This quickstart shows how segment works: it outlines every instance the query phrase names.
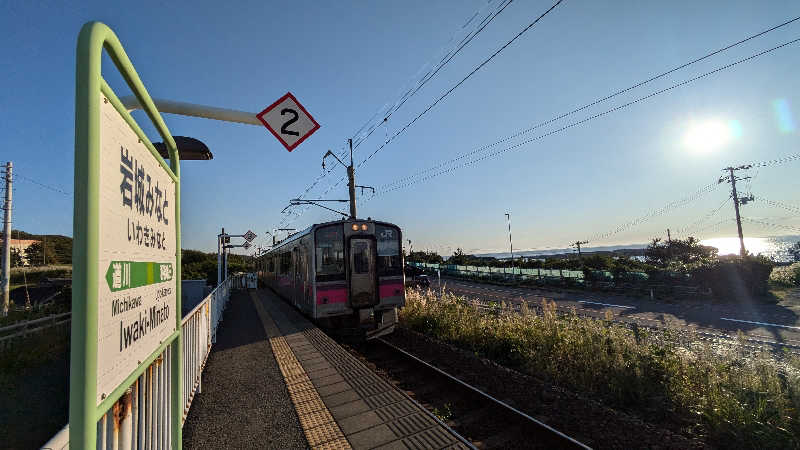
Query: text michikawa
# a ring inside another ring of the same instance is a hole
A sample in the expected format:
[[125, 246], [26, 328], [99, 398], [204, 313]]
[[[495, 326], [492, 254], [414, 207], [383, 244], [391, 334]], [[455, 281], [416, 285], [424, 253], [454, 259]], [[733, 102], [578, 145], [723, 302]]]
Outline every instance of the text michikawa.
[[151, 307], [146, 313], [140, 312], [137, 319], [129, 323], [122, 321], [120, 323], [120, 352], [126, 349], [140, 339], [147, 335], [147, 333], [169, 319], [170, 315], [170, 309], [168, 304], [164, 303], [161, 307], [157, 305]]

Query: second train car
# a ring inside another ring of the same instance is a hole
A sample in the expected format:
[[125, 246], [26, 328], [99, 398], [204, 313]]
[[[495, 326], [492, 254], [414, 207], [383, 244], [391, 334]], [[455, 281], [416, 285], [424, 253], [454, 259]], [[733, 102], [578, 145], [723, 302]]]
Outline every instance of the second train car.
[[396, 225], [380, 221], [348, 219], [313, 225], [291, 236], [259, 257], [259, 281], [273, 290], [320, 325], [333, 331], [369, 339], [392, 333], [397, 323], [397, 310], [405, 304], [405, 297], [401, 229]]

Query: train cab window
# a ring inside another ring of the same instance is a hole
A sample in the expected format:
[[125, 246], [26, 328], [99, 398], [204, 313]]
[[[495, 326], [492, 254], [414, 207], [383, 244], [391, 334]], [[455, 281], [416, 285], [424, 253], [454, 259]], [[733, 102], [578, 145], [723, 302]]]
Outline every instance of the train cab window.
[[378, 272], [379, 276], [402, 275], [402, 268], [400, 248], [400, 232], [397, 227], [375, 224], [375, 235], [377, 240]]
[[360, 274], [367, 274], [370, 270], [370, 263], [371, 255], [369, 241], [360, 240], [356, 241], [354, 240], [351, 245], [352, 245], [351, 250], [353, 254], [352, 264], [353, 262], [353, 273]]
[[344, 256], [344, 240], [343, 225], [339, 224], [318, 228], [315, 233], [315, 268], [317, 281], [324, 281], [343, 280], [346, 278]]

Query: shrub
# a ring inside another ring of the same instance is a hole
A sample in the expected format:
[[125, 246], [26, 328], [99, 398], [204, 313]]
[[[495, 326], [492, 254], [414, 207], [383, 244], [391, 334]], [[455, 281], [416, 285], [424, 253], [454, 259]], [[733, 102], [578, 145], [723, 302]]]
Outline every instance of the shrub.
[[800, 405], [800, 358], [787, 356], [783, 362], [766, 353], [747, 356], [737, 347], [725, 352], [714, 351], [706, 344], [680, 345], [688, 336], [679, 336], [680, 331], [661, 333], [642, 331], [634, 332], [609, 320], [581, 318], [574, 314], [563, 316], [556, 314], [555, 304], [544, 300], [539, 315], [523, 307], [520, 314], [497, 309], [487, 314], [454, 296], [437, 297], [429, 293], [408, 290], [405, 307], [401, 311], [401, 322], [406, 327], [435, 337], [467, 350], [591, 397], [602, 399], [615, 406], [636, 411], [653, 422], [667, 421], [687, 424], [689, 433], [706, 437], [708, 442], [722, 447], [779, 448], [800, 447], [800, 421], [797, 416]]
[[711, 288], [715, 297], [740, 301], [746, 300], [751, 296], [762, 296], [768, 293], [768, 282], [774, 263], [762, 256], [748, 256], [742, 257], [735, 257], [723, 259], [691, 269], [691, 273], [693, 280], [702, 286]]
[[770, 274], [769, 280], [778, 285], [786, 287], [791, 287], [800, 285], [800, 262], [794, 263], [788, 266], [775, 267]]

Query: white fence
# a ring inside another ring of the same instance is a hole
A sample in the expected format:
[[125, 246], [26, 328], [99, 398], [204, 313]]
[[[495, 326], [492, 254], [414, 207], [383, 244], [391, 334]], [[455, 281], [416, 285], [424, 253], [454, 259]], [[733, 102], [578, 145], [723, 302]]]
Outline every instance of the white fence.
[[14, 340], [26, 337], [30, 335], [46, 329], [61, 326], [68, 329], [71, 318], [71, 312], [60, 313], [41, 318], [18, 323], [0, 328], [0, 349], [11, 345]]
[[[132, 385], [128, 390], [97, 423], [97, 449], [145, 449], [167, 449], [171, 447], [171, 352], [168, 346]], [[182, 319], [183, 353], [183, 421], [185, 421], [194, 396], [201, 391], [201, 378], [212, 344], [216, 342], [216, 332], [230, 297], [232, 288], [246, 287], [243, 276], [234, 276], [229, 278], [213, 291]], [[69, 425], [67, 425], [41, 448], [45, 449], [60, 450], [69, 449]]]

